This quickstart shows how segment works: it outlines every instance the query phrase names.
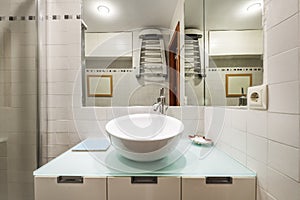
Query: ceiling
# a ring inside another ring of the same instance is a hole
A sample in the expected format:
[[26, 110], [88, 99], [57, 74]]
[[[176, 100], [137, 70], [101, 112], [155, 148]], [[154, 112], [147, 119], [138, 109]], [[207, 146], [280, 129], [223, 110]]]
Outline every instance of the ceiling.
[[[107, 32], [124, 31], [131, 30], [144, 27], [154, 27], [169, 28], [173, 15], [175, 11], [178, 0], [83, 0], [83, 18], [88, 27], [88, 32]], [[108, 16], [100, 16], [97, 9], [100, 3], [110, 8], [110, 12]]]
[[[255, 29], [262, 29], [262, 13], [258, 11], [248, 12], [247, 7], [255, 2], [262, 2], [262, 0], [206, 0], [205, 3], [206, 30], [232, 30]], [[203, 31], [203, 19], [202, 15], [203, 5], [203, 0], [185, 0], [185, 27], [192, 28], [197, 28]]]

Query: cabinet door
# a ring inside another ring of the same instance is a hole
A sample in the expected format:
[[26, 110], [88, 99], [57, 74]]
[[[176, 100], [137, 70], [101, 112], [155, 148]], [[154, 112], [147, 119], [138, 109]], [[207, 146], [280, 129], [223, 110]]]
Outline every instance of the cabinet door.
[[102, 178], [72, 177], [35, 177], [34, 181], [35, 185], [35, 200], [81, 200], [85, 199], [92, 200], [106, 200], [106, 177]]
[[203, 177], [199, 178], [190, 177], [184, 178], [183, 176], [182, 181], [182, 200], [202, 200], [200, 199], [207, 200], [255, 200], [256, 186], [256, 177], [242, 178], [220, 177], [210, 177], [211, 179]]
[[180, 200], [181, 190], [181, 177], [108, 177], [108, 200]]

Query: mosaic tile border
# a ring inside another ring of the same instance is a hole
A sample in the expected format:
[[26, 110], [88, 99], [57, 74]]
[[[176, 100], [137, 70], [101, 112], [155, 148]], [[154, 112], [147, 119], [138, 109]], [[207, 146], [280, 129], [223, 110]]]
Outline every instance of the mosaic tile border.
[[[12, 16], [0, 16], [0, 22], [13, 21], [32, 21], [36, 20], [36, 16], [32, 15], [28, 16], [14, 16], [10, 15]], [[73, 19], [77, 20], [81, 20], [81, 16], [80, 14], [76, 15], [67, 14], [63, 15], [46, 15], [45, 18], [46, 20], [50, 20], [54, 21], [59, 20], [69, 20]], [[42, 20], [45, 17], [41, 17]]]
[[209, 72], [218, 71], [224, 71], [222, 72], [231, 71], [240, 71], [247, 72], [247, 71], [254, 72], [252, 71], [256, 72], [255, 71], [259, 72], [263, 72], [263, 68], [261, 67], [228, 67], [226, 68], [208, 68], [205, 70]]
[[131, 72], [135, 71], [132, 69], [86, 69], [86, 73], [96, 73], [107, 72], [111, 73], [115, 72], [119, 72], [124, 73]]
[[0, 16], [0, 22], [9, 21], [32, 21], [36, 20], [36, 16]]
[[[228, 71], [240, 71], [247, 72], [245, 71], [254, 72], [263, 72], [263, 68], [261, 67], [242, 67], [236, 68], [238, 67], [232, 68], [234, 67], [230, 67], [226, 68], [207, 68], [206, 71], [211, 72], [217, 71], [221, 71], [225, 72]], [[107, 72], [111, 72], [109, 73], [116, 72], [131, 72], [135, 70], [133, 69], [86, 69], [86, 73], [92, 73]]]

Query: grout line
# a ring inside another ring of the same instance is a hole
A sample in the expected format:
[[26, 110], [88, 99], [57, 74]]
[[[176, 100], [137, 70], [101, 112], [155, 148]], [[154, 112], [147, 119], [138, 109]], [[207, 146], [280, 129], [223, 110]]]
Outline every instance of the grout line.
[[276, 23], [271, 26], [267, 26], [266, 24], [265, 30], [268, 31], [269, 31], [274, 28], [278, 28], [276, 27], [283, 23], [294, 17], [294, 16], [299, 14], [299, 10], [298, 12], [294, 13], [288, 17], [287, 17], [279, 22]]

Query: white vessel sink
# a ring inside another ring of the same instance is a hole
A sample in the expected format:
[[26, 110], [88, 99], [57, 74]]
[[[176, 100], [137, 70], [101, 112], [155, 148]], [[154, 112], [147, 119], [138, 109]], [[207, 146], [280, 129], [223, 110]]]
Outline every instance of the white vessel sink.
[[158, 160], [166, 156], [175, 149], [180, 139], [180, 136], [184, 129], [184, 125], [181, 121], [169, 116], [164, 115], [152, 114], [133, 114], [116, 118], [110, 121], [106, 125], [106, 130], [109, 135], [112, 144], [119, 153], [125, 157], [132, 160], [137, 161], [146, 162]]

